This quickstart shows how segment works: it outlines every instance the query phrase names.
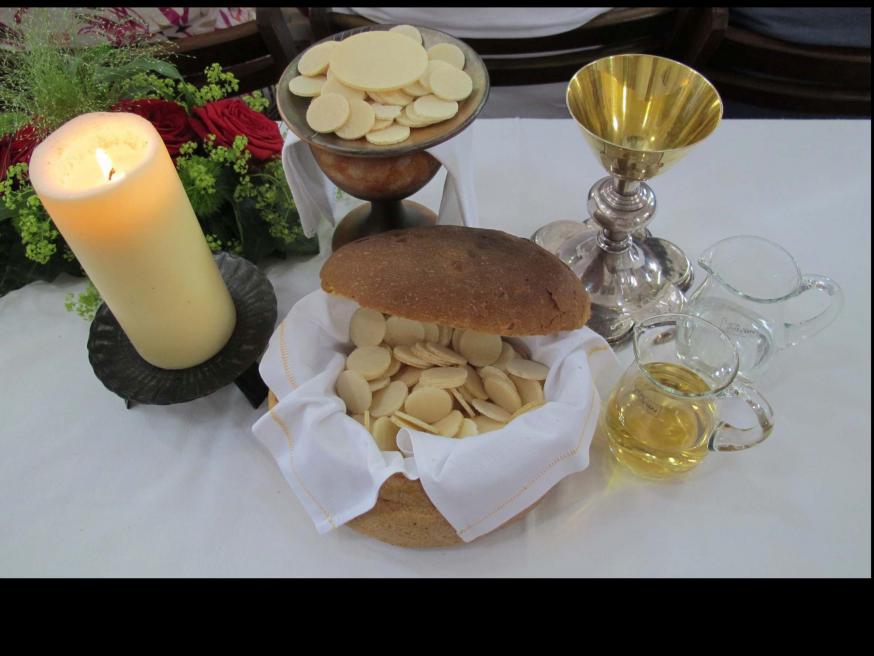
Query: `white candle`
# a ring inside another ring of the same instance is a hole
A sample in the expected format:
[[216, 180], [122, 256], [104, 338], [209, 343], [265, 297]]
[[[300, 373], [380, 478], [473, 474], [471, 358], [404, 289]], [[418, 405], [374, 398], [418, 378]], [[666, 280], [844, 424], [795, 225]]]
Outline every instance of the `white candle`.
[[202, 363], [220, 351], [232, 334], [236, 320], [235, 308], [168, 152], [155, 128], [144, 118], [130, 113], [93, 113], [77, 117], [60, 127], [34, 150], [30, 164], [30, 181], [50, 216], [141, 357], [155, 366], [168, 369], [182, 369]]

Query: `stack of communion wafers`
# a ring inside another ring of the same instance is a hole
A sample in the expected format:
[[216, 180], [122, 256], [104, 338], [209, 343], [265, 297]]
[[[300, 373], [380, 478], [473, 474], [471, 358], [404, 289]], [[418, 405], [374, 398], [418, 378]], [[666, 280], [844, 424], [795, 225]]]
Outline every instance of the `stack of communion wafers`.
[[326, 41], [313, 46], [302, 55], [298, 63], [298, 76], [289, 81], [289, 91], [295, 95], [313, 98], [307, 110], [306, 119], [310, 128], [319, 133], [333, 133], [345, 140], [365, 139], [374, 145], [391, 145], [401, 143], [410, 137], [411, 129], [426, 127], [452, 118], [459, 111], [459, 103], [467, 98], [473, 90], [472, 78], [464, 71], [465, 57], [461, 49], [450, 43], [438, 43], [425, 50], [420, 31], [411, 25], [401, 25], [390, 29], [362, 32], [340, 41]]
[[547, 366], [522, 357], [509, 342], [496, 335], [412, 320], [361, 307], [351, 317], [349, 338], [356, 347], [347, 357], [346, 368], [339, 376], [336, 385], [337, 394], [345, 402], [348, 413], [372, 433], [381, 450], [396, 450], [396, 433], [404, 427], [449, 437], [462, 438], [498, 429], [519, 415], [544, 403], [542, 383], [548, 374]]

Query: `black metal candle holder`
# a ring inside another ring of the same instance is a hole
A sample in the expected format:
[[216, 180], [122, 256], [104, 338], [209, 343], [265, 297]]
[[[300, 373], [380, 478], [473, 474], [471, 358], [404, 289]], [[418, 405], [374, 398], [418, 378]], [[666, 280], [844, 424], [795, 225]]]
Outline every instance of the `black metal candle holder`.
[[233, 382], [256, 409], [266, 399], [267, 389], [258, 372], [258, 360], [265, 350], [277, 320], [277, 300], [271, 283], [256, 266], [243, 258], [222, 251], [214, 257], [236, 308], [236, 326], [226, 345], [213, 357], [197, 366], [178, 370], [163, 369], [150, 364], [140, 356], [105, 303], [100, 306], [91, 325], [87, 346], [91, 365], [97, 378], [111, 391], [125, 400], [128, 408], [134, 403], [165, 405], [185, 402], [206, 396]]

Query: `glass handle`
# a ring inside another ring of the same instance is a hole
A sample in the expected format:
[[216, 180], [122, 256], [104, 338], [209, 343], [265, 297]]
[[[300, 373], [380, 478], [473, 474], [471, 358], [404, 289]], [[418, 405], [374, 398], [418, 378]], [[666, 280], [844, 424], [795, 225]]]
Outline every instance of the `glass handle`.
[[785, 324], [785, 342], [782, 347], [794, 346], [803, 340], [821, 331], [835, 319], [842, 309], [844, 300], [843, 292], [838, 284], [829, 277], [813, 274], [803, 276], [799, 294], [812, 290], [816, 290], [826, 294], [830, 300], [829, 307], [813, 317], [797, 323]]
[[718, 397], [721, 398], [737, 397], [744, 401], [754, 413], [758, 424], [748, 428], [738, 428], [727, 422], [720, 421], [710, 439], [708, 447], [711, 451], [740, 451], [756, 445], [764, 441], [771, 433], [774, 427], [773, 420], [773, 411], [767, 400], [756, 390], [748, 384], [737, 381]]

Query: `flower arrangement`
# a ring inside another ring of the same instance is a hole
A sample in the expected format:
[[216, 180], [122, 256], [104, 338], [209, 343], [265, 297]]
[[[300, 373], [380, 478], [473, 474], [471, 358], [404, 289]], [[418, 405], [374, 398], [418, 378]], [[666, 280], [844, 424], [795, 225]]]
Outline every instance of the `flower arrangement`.
[[[0, 51], [0, 295], [35, 280], [53, 280], [59, 273], [84, 274], [40, 202], [28, 180], [28, 162], [35, 146], [55, 128], [86, 111], [122, 111], [135, 113], [151, 121], [165, 142], [211, 249], [231, 251], [257, 263], [269, 255], [317, 254], [318, 241], [304, 236], [279, 158], [283, 142], [277, 123], [263, 113], [269, 103], [259, 92], [237, 98], [238, 80], [215, 64], [206, 68], [206, 83], [199, 88], [185, 81], [156, 46], [141, 39], [120, 42], [104, 16], [97, 22], [88, 13], [67, 11], [68, 24], [60, 38], [56, 15], [51, 32], [42, 27], [38, 10], [32, 10], [16, 35], [3, 35], [6, 47]], [[76, 300], [68, 296], [67, 307], [88, 318], [99, 305], [99, 295], [91, 286]], [[107, 31], [107, 42], [82, 44], [81, 34], [94, 38], [96, 24]]]

